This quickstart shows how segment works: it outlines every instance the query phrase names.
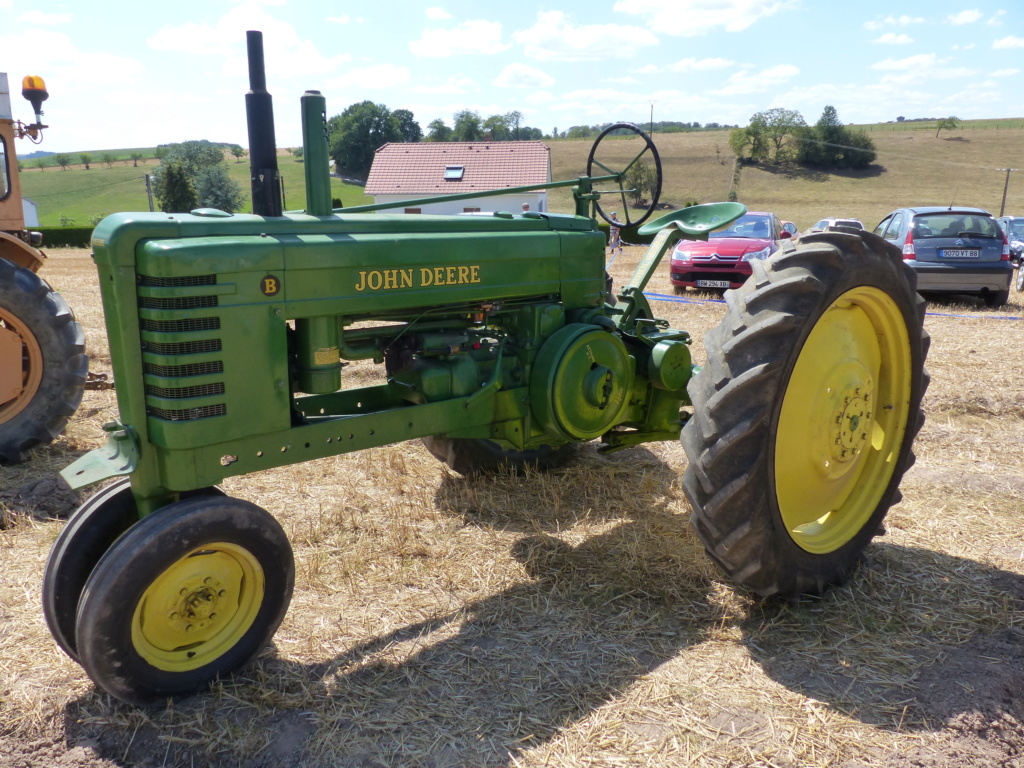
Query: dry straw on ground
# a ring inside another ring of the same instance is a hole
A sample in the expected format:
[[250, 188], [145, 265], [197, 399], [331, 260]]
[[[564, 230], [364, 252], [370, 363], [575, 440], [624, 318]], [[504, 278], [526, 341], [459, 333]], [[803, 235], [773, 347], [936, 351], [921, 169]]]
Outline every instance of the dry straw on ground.
[[[42, 513], [34, 486], [100, 440], [100, 425], [117, 414], [111, 391], [89, 391], [66, 436], [22, 466], [2, 469], [0, 601], [0, 765], [449, 766], [802, 766], [1016, 765], [1021, 758], [1024, 567], [1024, 399], [1024, 322], [1019, 293], [1003, 311], [944, 303], [925, 321], [932, 338], [926, 424], [917, 442], [918, 461], [903, 483], [904, 498], [850, 583], [813, 602], [763, 605], [721, 581], [692, 534], [678, 480], [686, 460], [678, 444], [658, 444], [603, 457], [585, 445], [576, 464], [558, 472], [466, 480], [445, 470], [416, 442], [230, 479], [226, 491], [264, 506], [283, 522], [296, 551], [296, 596], [273, 645], [236, 677], [206, 693], [143, 711], [103, 696], [50, 639], [40, 612], [40, 580], [48, 549], [64, 522]], [[65, 294], [87, 330], [94, 372], [110, 372], [94, 271], [85, 251], [53, 252], [46, 275]], [[695, 335], [694, 359], [705, 360], [700, 340], [725, 311], [715, 296], [689, 294], [684, 301], [655, 302], [657, 312]], [[611, 267], [617, 282], [625, 281], [642, 251], [630, 247]], [[650, 289], [670, 294], [664, 269]]]

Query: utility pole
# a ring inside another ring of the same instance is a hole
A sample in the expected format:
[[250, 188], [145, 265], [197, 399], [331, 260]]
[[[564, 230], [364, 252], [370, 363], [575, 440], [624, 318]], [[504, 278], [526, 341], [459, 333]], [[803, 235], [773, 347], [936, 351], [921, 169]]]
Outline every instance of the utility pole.
[[655, 100], [650, 100], [650, 117], [649, 134], [653, 134], [653, 109], [656, 102]]
[[151, 182], [152, 178], [151, 175], [147, 174], [144, 176], [145, 180], [147, 193], [149, 206], [149, 211], [153, 213], [154, 209], [152, 186]]
[[1020, 169], [1006, 168], [999, 168], [998, 171], [1006, 171], [1006, 176], [999, 216], [1000, 217], [1004, 216], [1009, 181], [1011, 172]]

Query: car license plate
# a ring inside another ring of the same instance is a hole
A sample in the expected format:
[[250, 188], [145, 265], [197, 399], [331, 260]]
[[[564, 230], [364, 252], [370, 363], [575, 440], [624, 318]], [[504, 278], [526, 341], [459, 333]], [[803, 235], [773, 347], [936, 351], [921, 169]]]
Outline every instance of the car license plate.
[[729, 288], [731, 283], [727, 280], [699, 280], [696, 281], [697, 287], [716, 288]]
[[980, 249], [942, 249], [940, 252], [940, 257], [945, 258], [972, 259], [976, 259], [980, 258]]

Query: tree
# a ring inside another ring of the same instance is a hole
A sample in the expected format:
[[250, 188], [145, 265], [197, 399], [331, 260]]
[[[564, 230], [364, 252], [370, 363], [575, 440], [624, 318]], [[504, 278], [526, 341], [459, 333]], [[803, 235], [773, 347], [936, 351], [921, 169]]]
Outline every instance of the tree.
[[753, 122], [745, 128], [736, 128], [731, 130], [729, 136], [730, 147], [736, 156], [741, 159], [746, 157], [753, 161], [758, 161], [767, 158], [769, 151], [768, 141], [762, 125]]
[[572, 126], [563, 134], [563, 138], [574, 139], [581, 139], [590, 138], [593, 134], [593, 129], [589, 126], [584, 125], [582, 126]]
[[296, 162], [303, 162], [304, 158], [304, 147], [296, 147], [289, 150], [289, 151], [296, 160]]
[[523, 114], [516, 109], [505, 114], [506, 125], [511, 134], [511, 138], [514, 140], [520, 140], [520, 130], [523, 120]]
[[402, 135], [399, 122], [384, 104], [376, 104], [368, 100], [350, 105], [339, 115], [334, 116], [328, 121], [329, 151], [338, 171], [360, 179], [366, 179], [372, 164], [375, 151], [386, 143], [402, 141]]
[[187, 171], [181, 161], [175, 160], [163, 165], [162, 172], [156, 180], [154, 187], [154, 193], [162, 211], [168, 213], [186, 213], [199, 207], [199, 199], [197, 189], [192, 177]]
[[237, 144], [235, 144], [230, 147], [230, 151], [236, 159], [236, 163], [240, 163], [242, 158], [247, 154], [247, 151]]
[[111, 152], [106, 152], [101, 155], [101, 162], [107, 165], [108, 168], [112, 166], [116, 160], [115, 156]]
[[633, 165], [626, 174], [624, 181], [626, 187], [630, 189], [634, 205], [640, 206], [643, 200], [650, 199], [653, 195], [655, 185], [657, 181], [657, 173], [653, 167], [644, 162], [638, 162]]
[[160, 166], [154, 171], [154, 193], [161, 202], [162, 210], [169, 212], [187, 212], [197, 207], [210, 207], [232, 212], [240, 208], [245, 198], [238, 184], [227, 176], [222, 147], [207, 140], [191, 140], [160, 148], [163, 156]]
[[45, 168], [48, 164], [46, 158], [40, 157], [35, 160], [34, 165], [39, 168], [41, 172], [44, 172]]
[[805, 166], [829, 169], [865, 169], [878, 157], [873, 142], [865, 133], [852, 131], [842, 123], [834, 106], [828, 105], [813, 128], [802, 128], [797, 131], [800, 141], [797, 152], [797, 162]]
[[936, 124], [937, 126], [936, 137], [938, 137], [940, 131], [944, 129], [951, 130], [958, 128], [962, 121], [956, 116], [951, 116], [939, 119]]
[[483, 123], [483, 129], [485, 134], [489, 133], [493, 141], [502, 141], [510, 139], [510, 134], [505, 115], [491, 115]]
[[454, 115], [454, 126], [452, 134], [452, 139], [456, 141], [476, 141], [483, 138], [482, 122], [479, 114], [467, 109], [459, 112]]
[[754, 114], [751, 119], [751, 124], [759, 127], [770, 148], [774, 148], [773, 160], [777, 163], [786, 160], [791, 154], [787, 146], [798, 129], [806, 126], [804, 119], [798, 111], [781, 108], [774, 108]]
[[423, 133], [419, 123], [415, 120], [412, 112], [405, 109], [398, 109], [392, 113], [398, 122], [401, 135], [404, 142], [417, 142], [421, 141], [423, 137]]
[[845, 154], [846, 167], [858, 170], [864, 170], [873, 163], [878, 156], [873, 142], [869, 136], [861, 130], [854, 132], [849, 132], [847, 140], [847, 150]]
[[92, 156], [88, 153], [80, 153], [80, 161], [84, 166], [85, 170], [90, 170], [90, 164], [92, 161]]
[[199, 201], [199, 206], [213, 208], [231, 213], [240, 210], [246, 199], [237, 183], [229, 178], [227, 169], [223, 163], [204, 168], [197, 176], [195, 185]]
[[58, 153], [53, 156], [54, 162], [62, 168], [62, 170], [66, 170], [71, 165], [72, 161], [70, 154], [66, 153]]
[[433, 142], [444, 142], [451, 141], [452, 129], [446, 125], [441, 119], [435, 119], [428, 124], [428, 132], [426, 140]]
[[145, 160], [143, 153], [135, 152], [130, 154], [130, 158], [134, 163], [133, 167], [137, 167], [139, 160]]
[[166, 164], [173, 162], [180, 162], [188, 174], [194, 178], [202, 170], [208, 167], [222, 163], [225, 159], [222, 147], [207, 140], [190, 140], [184, 142], [173, 144], [168, 147], [162, 161]]

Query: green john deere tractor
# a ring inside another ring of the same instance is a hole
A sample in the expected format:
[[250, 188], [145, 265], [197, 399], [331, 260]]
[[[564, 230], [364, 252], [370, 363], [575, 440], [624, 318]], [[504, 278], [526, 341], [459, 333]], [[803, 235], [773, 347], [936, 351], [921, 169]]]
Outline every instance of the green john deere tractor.
[[[679, 238], [701, 239], [745, 212], [742, 204], [722, 203], [691, 207], [648, 221], [657, 199], [635, 220], [653, 241], [629, 282], [612, 294], [606, 280], [601, 198], [611, 196], [626, 213], [624, 178], [636, 162], [661, 163], [651, 139], [632, 125], [644, 148], [622, 168], [601, 161], [603, 134], [590, 153], [586, 177], [545, 186], [572, 186], [576, 215], [538, 213], [444, 216], [376, 214], [380, 206], [331, 210], [324, 98], [316, 91], [302, 96], [307, 209], [297, 213], [281, 212], [269, 95], [265, 91], [261, 36], [249, 32], [251, 92], [247, 95], [254, 215], [198, 210], [186, 215], [118, 214], [101, 221], [93, 236], [121, 418], [107, 425], [108, 444], [64, 470], [75, 487], [119, 477], [77, 510], [56, 541], [44, 573], [44, 613], [54, 637], [104, 691], [139, 703], [196, 690], [245, 663], [269, 640], [283, 618], [293, 590], [293, 557], [284, 532], [272, 516], [252, 503], [226, 496], [216, 485], [228, 477], [416, 438], [460, 474], [531, 464], [550, 469], [572, 459], [574, 445], [598, 439], [604, 452], [681, 437], [689, 462], [683, 481], [697, 533], [729, 579], [764, 596], [814, 594], [849, 575], [895, 501], [921, 418], [927, 338], [922, 329], [924, 306], [898, 252], [870, 232], [835, 230], [806, 237], [759, 262], [746, 286], [727, 294], [727, 316], [705, 340], [709, 363], [702, 371], [690, 361], [690, 335], [656, 318], [642, 292], [663, 257]], [[360, 359], [384, 366], [385, 384], [345, 388], [343, 364]]]

